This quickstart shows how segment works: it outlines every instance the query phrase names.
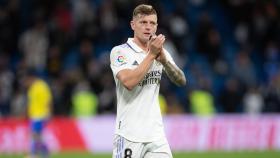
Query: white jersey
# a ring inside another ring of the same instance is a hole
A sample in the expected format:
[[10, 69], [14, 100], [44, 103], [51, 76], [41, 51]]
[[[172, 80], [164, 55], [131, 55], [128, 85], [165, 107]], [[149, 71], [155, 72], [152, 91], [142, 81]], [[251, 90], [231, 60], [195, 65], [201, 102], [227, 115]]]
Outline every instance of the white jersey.
[[[163, 124], [158, 99], [159, 90], [163, 67], [161, 63], [155, 60], [151, 66], [148, 72], [140, 83], [130, 91], [126, 89], [120, 81], [116, 77], [119, 71], [125, 69], [135, 69], [143, 60], [148, 54], [133, 42], [132, 38], [128, 38], [127, 43], [114, 47], [112, 50], [110, 56], [111, 67], [116, 85], [117, 101], [117, 108], [116, 129], [115, 133], [122, 136], [127, 139], [134, 142], [151, 142], [163, 138], [165, 138]], [[166, 57], [170, 62], [174, 63], [174, 62], [169, 53], [165, 50]]]

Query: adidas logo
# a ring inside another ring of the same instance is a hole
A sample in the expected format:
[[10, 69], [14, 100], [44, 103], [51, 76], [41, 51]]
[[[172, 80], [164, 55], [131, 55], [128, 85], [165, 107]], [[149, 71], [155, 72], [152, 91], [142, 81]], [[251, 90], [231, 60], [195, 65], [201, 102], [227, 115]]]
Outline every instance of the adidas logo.
[[139, 65], [137, 61], [135, 60], [132, 65]]

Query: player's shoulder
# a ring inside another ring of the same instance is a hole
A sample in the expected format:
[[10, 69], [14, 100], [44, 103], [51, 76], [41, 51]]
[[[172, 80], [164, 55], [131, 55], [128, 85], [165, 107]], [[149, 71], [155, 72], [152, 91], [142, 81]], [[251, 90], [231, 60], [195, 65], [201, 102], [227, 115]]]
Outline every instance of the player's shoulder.
[[111, 51], [111, 54], [115, 54], [113, 53], [119, 52], [123, 50], [127, 49], [130, 47], [125, 43], [118, 45], [113, 47]]
[[130, 47], [126, 44], [128, 43], [124, 43], [113, 47], [112, 50], [112, 51], [117, 50], [129, 48]]

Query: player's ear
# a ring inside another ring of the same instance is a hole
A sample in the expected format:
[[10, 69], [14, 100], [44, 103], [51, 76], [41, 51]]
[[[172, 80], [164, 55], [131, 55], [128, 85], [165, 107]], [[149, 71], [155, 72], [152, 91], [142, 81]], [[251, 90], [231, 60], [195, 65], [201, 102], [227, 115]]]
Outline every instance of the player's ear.
[[131, 25], [131, 29], [134, 30], [135, 26], [135, 24], [133, 20], [131, 20], [130, 25]]

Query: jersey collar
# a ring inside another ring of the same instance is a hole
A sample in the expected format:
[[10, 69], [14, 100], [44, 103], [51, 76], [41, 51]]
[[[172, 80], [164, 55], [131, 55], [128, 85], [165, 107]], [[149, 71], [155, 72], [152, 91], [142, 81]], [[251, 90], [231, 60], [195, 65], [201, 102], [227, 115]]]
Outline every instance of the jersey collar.
[[135, 52], [139, 53], [144, 52], [133, 40], [133, 38], [128, 38], [127, 43]]

